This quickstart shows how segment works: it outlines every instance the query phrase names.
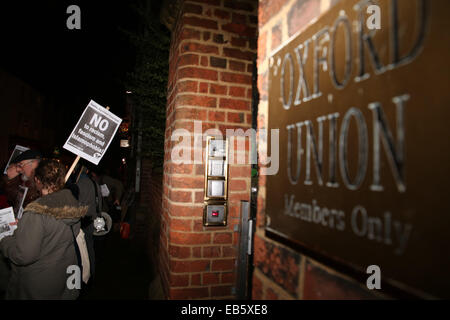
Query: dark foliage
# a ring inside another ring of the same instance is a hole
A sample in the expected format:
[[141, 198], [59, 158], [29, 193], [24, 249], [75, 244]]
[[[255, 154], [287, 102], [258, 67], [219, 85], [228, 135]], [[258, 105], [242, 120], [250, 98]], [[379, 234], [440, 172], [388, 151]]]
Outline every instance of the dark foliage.
[[[133, 102], [137, 108], [136, 115], [138, 119], [142, 119], [142, 146], [141, 157], [149, 157], [152, 161], [154, 169], [161, 169], [163, 165], [164, 153], [164, 145], [166, 110], [166, 99], [168, 72], [169, 67], [168, 62], [170, 39], [170, 32], [161, 24], [158, 15], [160, 10], [149, 0], [143, 0], [133, 7], [136, 14], [138, 24], [137, 31], [126, 30], [125, 32], [136, 49], [136, 64], [133, 72], [128, 75], [128, 80], [126, 84], [127, 90], [132, 91]], [[138, 129], [136, 124], [134, 131]]]

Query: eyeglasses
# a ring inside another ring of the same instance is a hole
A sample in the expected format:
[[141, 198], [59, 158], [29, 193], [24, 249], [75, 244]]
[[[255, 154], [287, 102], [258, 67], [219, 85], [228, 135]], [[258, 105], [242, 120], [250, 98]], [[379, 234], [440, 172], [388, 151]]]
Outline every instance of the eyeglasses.
[[34, 161], [35, 160], [31, 160], [22, 164], [18, 163], [20, 164], [17, 164], [17, 167], [22, 168], [22, 169], [26, 166]]

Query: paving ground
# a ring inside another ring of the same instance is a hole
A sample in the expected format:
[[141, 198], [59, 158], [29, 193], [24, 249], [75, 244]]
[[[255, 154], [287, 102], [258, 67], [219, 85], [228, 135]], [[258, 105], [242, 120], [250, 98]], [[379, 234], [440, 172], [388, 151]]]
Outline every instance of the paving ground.
[[102, 241], [96, 239], [96, 252], [97, 258], [96, 275], [91, 287], [80, 297], [81, 300], [110, 299], [149, 299], [149, 285], [154, 277], [154, 271], [152, 266], [148, 261], [145, 252], [145, 247], [141, 245], [137, 245], [135, 240], [125, 240], [120, 238], [118, 233], [111, 233]]

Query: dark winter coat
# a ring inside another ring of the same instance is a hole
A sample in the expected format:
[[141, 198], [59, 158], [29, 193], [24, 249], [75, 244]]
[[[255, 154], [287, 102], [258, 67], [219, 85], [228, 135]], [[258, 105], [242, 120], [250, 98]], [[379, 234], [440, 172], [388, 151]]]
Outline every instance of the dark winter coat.
[[93, 222], [97, 216], [97, 207], [96, 198], [95, 194], [97, 189], [97, 198], [99, 201], [99, 212], [103, 211], [102, 210], [102, 196], [100, 191], [100, 187], [95, 181], [91, 179], [86, 175], [81, 175], [81, 176], [77, 184], [79, 193], [78, 198], [79, 202], [81, 206], [87, 206], [88, 210], [85, 217], [82, 220], [82, 227], [85, 234], [85, 237], [90, 263], [91, 278], [95, 276], [95, 268], [96, 264], [95, 261], [94, 238], [93, 234], [94, 230]]
[[26, 207], [30, 203], [40, 197], [39, 191], [37, 190], [36, 185], [33, 178], [27, 181], [22, 181], [21, 174], [12, 179], [8, 180], [6, 175], [2, 178], [4, 185], [5, 192], [8, 201], [10, 205], [15, 206], [20, 199], [18, 199], [19, 185], [29, 188], [22, 207]]
[[78, 202], [69, 190], [64, 189], [42, 197], [31, 203], [25, 208], [23, 216], [19, 221], [13, 236], [3, 238], [0, 242], [0, 249], [3, 253], [12, 263], [12, 272], [6, 297], [8, 299], [76, 299], [80, 292], [75, 289], [67, 289], [67, 278], [72, 275], [67, 273], [67, 267], [78, 264], [71, 226], [76, 236], [80, 229], [80, 218], [86, 214], [87, 208], [79, 206]]

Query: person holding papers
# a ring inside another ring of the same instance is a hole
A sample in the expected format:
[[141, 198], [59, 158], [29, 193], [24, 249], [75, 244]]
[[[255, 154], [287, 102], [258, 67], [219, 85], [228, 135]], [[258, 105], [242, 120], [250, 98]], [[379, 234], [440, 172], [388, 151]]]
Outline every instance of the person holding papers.
[[7, 236], [0, 240], [0, 251], [12, 262], [12, 272], [5, 299], [76, 299], [80, 291], [67, 285], [69, 275], [66, 271], [79, 264], [75, 247], [75, 237], [80, 231], [80, 218], [86, 214], [88, 207], [81, 207], [70, 191], [64, 188], [65, 180], [65, 167], [56, 160], [42, 160], [35, 170], [34, 179], [41, 196], [35, 201], [25, 207], [22, 218], [18, 221], [17, 228], [12, 236]]
[[[4, 188], [8, 201], [11, 205], [16, 206], [16, 203], [21, 200], [20, 195], [21, 190], [20, 186], [28, 188], [26, 196], [23, 203], [23, 207], [38, 198], [40, 195], [36, 187], [34, 179], [35, 170], [42, 158], [42, 156], [40, 152], [36, 150], [27, 150], [13, 158], [7, 169], [7, 174], [4, 179]], [[16, 216], [17, 212], [15, 212]]]

